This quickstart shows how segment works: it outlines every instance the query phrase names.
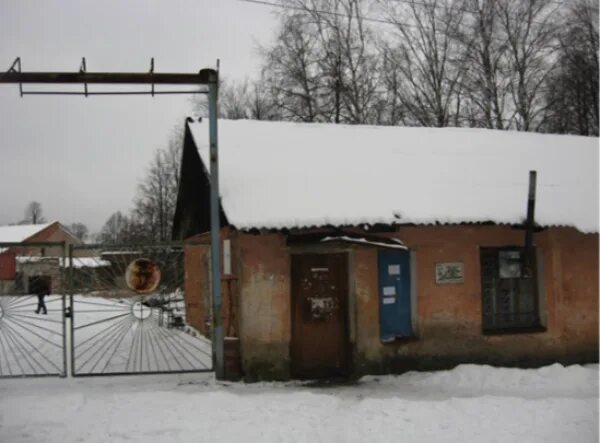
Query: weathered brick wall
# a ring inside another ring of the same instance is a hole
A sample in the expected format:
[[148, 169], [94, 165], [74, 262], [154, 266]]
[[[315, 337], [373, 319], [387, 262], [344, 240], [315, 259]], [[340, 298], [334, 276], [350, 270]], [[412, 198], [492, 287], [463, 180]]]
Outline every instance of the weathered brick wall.
[[30, 279], [41, 276], [45, 276], [50, 277], [51, 291], [52, 294], [64, 294], [66, 290], [63, 279], [63, 274], [58, 258], [47, 258], [35, 262], [18, 264], [17, 270], [22, 273], [23, 283], [23, 294], [31, 294], [35, 291], [30, 286]]
[[[379, 341], [377, 269], [377, 250], [361, 249], [354, 252], [357, 311], [357, 368], [363, 372], [381, 372], [448, 367], [463, 362], [532, 366], [559, 361], [565, 363], [598, 361], [598, 235], [583, 235], [572, 229], [550, 229], [535, 235], [535, 243], [543, 258], [543, 278], [546, 332], [487, 335], [482, 334], [482, 309], [479, 248], [489, 246], [522, 245], [524, 232], [504, 227], [481, 227], [419, 227], [401, 228], [396, 236], [416, 251], [417, 319], [418, 338], [412, 341], [383, 344]], [[441, 285], [435, 284], [435, 262], [462, 261], [464, 265], [464, 283]]]
[[[38, 234], [28, 239], [28, 242], [65, 242], [65, 254], [68, 254], [68, 245], [78, 245], [82, 242], [63, 230], [60, 224], [56, 223], [51, 225], [46, 229], [42, 231]], [[62, 257], [63, 253], [63, 249], [59, 246], [44, 247], [44, 256]], [[94, 256], [95, 251], [88, 249], [75, 249], [73, 255], [77, 257]], [[25, 255], [40, 255], [41, 246], [31, 249], [29, 254]]]
[[590, 360], [598, 361], [598, 347], [599, 309], [598, 302], [599, 298], [598, 273], [599, 266], [598, 235], [582, 235], [574, 230], [566, 229], [555, 230], [552, 240], [554, 245], [553, 270], [547, 270], [547, 280], [551, 279], [554, 286], [555, 302], [553, 322], [556, 326], [556, 334], [560, 339], [566, 361], [578, 361], [584, 354]]
[[[350, 326], [356, 374], [421, 369], [445, 368], [465, 362], [529, 366], [541, 365], [557, 361], [565, 363], [598, 361], [598, 234], [583, 234], [568, 228], [551, 228], [535, 234], [534, 241], [543, 261], [544, 308], [546, 332], [485, 335], [482, 331], [482, 306], [480, 268], [480, 247], [523, 245], [524, 231], [502, 226], [442, 226], [438, 227], [405, 227], [390, 235], [403, 240], [416, 255], [417, 317], [417, 339], [400, 342], [381, 344], [379, 336], [377, 249], [370, 247], [350, 246]], [[257, 235], [233, 232], [232, 245], [234, 284], [233, 297], [238, 303], [237, 323], [239, 330], [242, 368], [248, 380], [269, 379], [284, 379], [289, 377], [291, 328], [290, 252], [283, 234], [272, 233]], [[189, 320], [193, 325], [197, 318], [206, 318], [206, 312], [194, 304], [194, 300], [203, 300], [209, 307], [210, 291], [208, 267], [210, 245], [186, 247], [186, 286]], [[435, 285], [435, 263], [459, 260], [464, 263], [464, 283]]]
[[289, 377], [289, 346], [291, 334], [290, 295], [290, 260], [286, 245], [285, 235], [277, 234], [268, 234], [260, 235], [240, 234], [238, 238], [239, 262], [243, 264], [240, 274], [239, 321], [242, 365], [246, 378], [250, 380], [265, 379], [284, 379]]
[[15, 277], [16, 269], [16, 260], [15, 260], [17, 253], [13, 250], [9, 250], [7, 249], [0, 253], [0, 281], [13, 281]]
[[[211, 335], [212, 310], [211, 267], [211, 252], [210, 237], [206, 234], [188, 239], [184, 247], [184, 258], [185, 278], [184, 287], [186, 306], [186, 317], [187, 323], [194, 327], [207, 337]], [[223, 276], [223, 248], [221, 252], [221, 267], [222, 311], [224, 334], [229, 337], [238, 337], [237, 325], [238, 321], [238, 315], [237, 311], [239, 260], [237, 255], [236, 238], [229, 230], [223, 229], [221, 236], [221, 241], [228, 239], [232, 242], [232, 274]]]
[[186, 245], [184, 249], [185, 252], [184, 257], [185, 277], [184, 288], [186, 308], [186, 322], [208, 338], [210, 335], [210, 319], [211, 315], [210, 292], [210, 274], [209, 270], [210, 256], [210, 245]]

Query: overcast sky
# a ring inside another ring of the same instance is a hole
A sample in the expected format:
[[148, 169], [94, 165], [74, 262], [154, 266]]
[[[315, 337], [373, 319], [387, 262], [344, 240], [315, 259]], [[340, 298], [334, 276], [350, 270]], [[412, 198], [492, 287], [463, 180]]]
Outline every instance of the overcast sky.
[[[129, 97], [35, 96], [19, 97], [18, 85], [0, 85], [0, 225], [22, 220], [26, 204], [33, 199], [41, 202], [47, 219], [67, 223], [82, 221], [93, 231], [98, 231], [112, 212], [129, 210], [137, 186], [155, 150], [165, 145], [175, 124], [182, 122], [191, 109], [189, 96]], [[258, 45], [271, 42], [277, 18], [269, 7], [232, 0], [101, 0], [60, 0], [48, 1], [0, 0], [0, 69], [7, 70], [17, 56], [21, 57], [23, 71], [77, 71], [84, 55], [88, 71], [147, 71], [151, 57], [155, 57], [155, 72], [196, 72], [203, 67], [214, 67], [216, 59], [221, 59], [221, 75], [231, 78], [255, 77], [259, 68]]]

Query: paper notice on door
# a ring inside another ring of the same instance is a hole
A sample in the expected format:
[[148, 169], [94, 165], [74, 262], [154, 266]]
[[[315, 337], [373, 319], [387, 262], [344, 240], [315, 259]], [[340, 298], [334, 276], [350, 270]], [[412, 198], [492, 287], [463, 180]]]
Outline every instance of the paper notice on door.
[[388, 275], [400, 275], [400, 265], [389, 265], [388, 268]]
[[383, 298], [383, 303], [384, 305], [393, 304], [395, 303], [395, 297], [385, 297], [387, 298]]
[[396, 290], [395, 286], [385, 286], [387, 287], [383, 287], [383, 295], [386, 296], [392, 296], [396, 295]]

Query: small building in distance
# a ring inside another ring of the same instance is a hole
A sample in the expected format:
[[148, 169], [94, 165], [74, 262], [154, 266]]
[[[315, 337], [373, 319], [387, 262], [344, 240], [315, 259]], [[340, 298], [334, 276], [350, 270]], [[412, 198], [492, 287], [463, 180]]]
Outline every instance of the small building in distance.
[[[0, 295], [28, 294], [47, 291], [51, 293], [62, 292], [65, 283], [61, 269], [68, 265], [67, 255], [69, 245], [81, 245], [82, 241], [69, 231], [65, 226], [58, 222], [53, 223], [20, 225], [0, 226]], [[90, 251], [78, 251], [74, 260], [76, 266], [86, 265], [90, 259], [86, 256], [90, 255]]]
[[[219, 120], [219, 138], [224, 316], [228, 360], [231, 368], [238, 366], [246, 380], [330, 377], [447, 368], [463, 362], [527, 367], [559, 362], [564, 364], [598, 362], [598, 139], [482, 129], [382, 127]], [[186, 239], [186, 321], [206, 335], [210, 334], [210, 229], [208, 124], [187, 120], [178, 199], [174, 223], [174, 239]], [[537, 192], [531, 248], [525, 242], [529, 174], [537, 170]]]

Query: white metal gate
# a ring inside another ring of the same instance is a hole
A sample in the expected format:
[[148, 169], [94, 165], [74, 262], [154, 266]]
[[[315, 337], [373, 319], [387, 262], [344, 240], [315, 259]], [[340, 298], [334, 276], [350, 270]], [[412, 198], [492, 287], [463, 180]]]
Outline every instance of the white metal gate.
[[186, 322], [184, 252], [182, 244], [136, 246], [94, 245], [76, 246], [69, 248], [70, 315], [71, 345], [71, 372], [73, 376], [140, 374], [175, 373], [212, 371], [212, 346], [210, 340], [203, 336]]

